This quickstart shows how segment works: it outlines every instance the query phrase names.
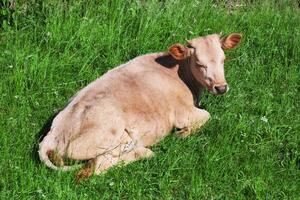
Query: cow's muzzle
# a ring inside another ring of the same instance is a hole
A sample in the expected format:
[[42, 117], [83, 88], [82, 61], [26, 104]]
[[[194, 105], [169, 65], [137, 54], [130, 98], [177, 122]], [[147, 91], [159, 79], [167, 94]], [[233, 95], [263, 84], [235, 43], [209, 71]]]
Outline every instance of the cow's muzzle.
[[219, 95], [223, 94], [227, 92], [229, 88], [227, 84], [223, 84], [225, 85], [215, 85], [213, 88], [213, 93]]

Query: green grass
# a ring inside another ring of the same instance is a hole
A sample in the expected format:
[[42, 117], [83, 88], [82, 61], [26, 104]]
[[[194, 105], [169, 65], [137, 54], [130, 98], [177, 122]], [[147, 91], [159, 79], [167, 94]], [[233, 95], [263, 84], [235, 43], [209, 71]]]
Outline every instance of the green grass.
[[[79, 1], [32, 1], [17, 1], [14, 13], [6, 9], [1, 12], [0, 53], [0, 176], [0, 199], [251, 199], [300, 199], [300, 25], [300, 11], [295, 1], [279, 1], [275, 4], [267, 1], [250, 3], [239, 1], [242, 6], [218, 1], [124, 1], [118, 0], [93, 2]], [[59, 172], [48, 169], [37, 160], [36, 147], [41, 130], [49, 118], [65, 105], [70, 97], [78, 90], [110, 69], [139, 55], [151, 52], [165, 51], [171, 44], [179, 42], [184, 43], [186, 39], [222, 31], [224, 33], [239, 32], [243, 33], [243, 42], [237, 49], [226, 54], [233, 59], [225, 64], [226, 77], [231, 89], [226, 95], [217, 97], [206, 92], [200, 101], [213, 116], [207, 125], [189, 138], [181, 139], [171, 135], [152, 148], [157, 155], [153, 158], [136, 162], [124, 167], [115, 167], [103, 175], [95, 176], [77, 186], [74, 182], [75, 172]]]

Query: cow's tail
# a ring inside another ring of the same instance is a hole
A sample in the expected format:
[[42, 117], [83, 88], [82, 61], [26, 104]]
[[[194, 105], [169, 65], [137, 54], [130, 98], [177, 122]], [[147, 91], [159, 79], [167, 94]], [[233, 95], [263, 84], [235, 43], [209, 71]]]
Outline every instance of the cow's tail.
[[[39, 145], [39, 152], [38, 150], [39, 156], [41, 161], [45, 163], [45, 165], [52, 169], [56, 170], [60, 170], [65, 171], [76, 169], [82, 166], [83, 165], [79, 164], [72, 166], [63, 166], [63, 162], [62, 161], [62, 165], [56, 166], [53, 161], [53, 160], [55, 157], [62, 160], [62, 159], [58, 154], [56, 151], [56, 144], [54, 139], [52, 139], [50, 135], [47, 135]], [[53, 159], [50, 159], [51, 158]]]

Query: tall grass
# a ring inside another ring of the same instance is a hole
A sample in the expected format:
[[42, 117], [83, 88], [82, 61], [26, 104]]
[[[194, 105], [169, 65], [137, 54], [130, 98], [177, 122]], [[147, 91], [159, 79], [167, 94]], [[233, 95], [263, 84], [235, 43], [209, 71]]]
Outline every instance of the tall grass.
[[[16, 1], [14, 8], [1, 7], [6, 10], [2, 16], [0, 39], [0, 117], [0, 199], [253, 199], [300, 199], [300, 116], [299, 112], [300, 96], [300, 11], [295, 1], [279, 1], [275, 3], [270, 1], [191, 1], [122, 0], [102, 1]], [[225, 66], [226, 76], [231, 89], [226, 95], [218, 97], [205, 93], [200, 102], [212, 115], [210, 122], [196, 134], [186, 139], [180, 139], [173, 136], [168, 137], [152, 149], [157, 155], [151, 159], [139, 161], [124, 167], [113, 168], [103, 175], [94, 177], [79, 185], [74, 184], [74, 172], [61, 172], [49, 170], [39, 162], [36, 156], [36, 145], [42, 128], [49, 118], [65, 105], [68, 99], [78, 90], [110, 69], [141, 54], [152, 52], [164, 51], [172, 44], [203, 35], [221, 32], [225, 33], [240, 32], [244, 35], [242, 43], [235, 51], [227, 52], [227, 56], [233, 58]]]

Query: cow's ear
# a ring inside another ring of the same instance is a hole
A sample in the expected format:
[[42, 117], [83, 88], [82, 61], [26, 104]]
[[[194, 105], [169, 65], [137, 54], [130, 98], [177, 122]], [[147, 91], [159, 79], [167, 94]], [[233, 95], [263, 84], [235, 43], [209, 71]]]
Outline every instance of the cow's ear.
[[183, 45], [178, 43], [179, 44], [175, 44], [170, 47], [168, 51], [172, 56], [174, 58], [177, 60], [183, 60], [189, 57], [191, 52], [189, 48]]
[[242, 37], [241, 34], [237, 33], [233, 33], [229, 35], [222, 38], [221, 39], [221, 46], [223, 50], [227, 50], [235, 48], [240, 42]]

